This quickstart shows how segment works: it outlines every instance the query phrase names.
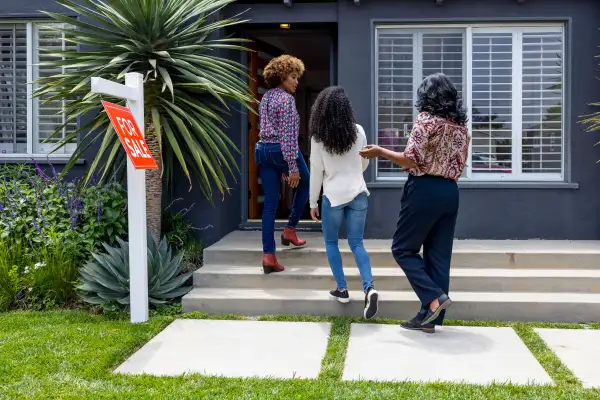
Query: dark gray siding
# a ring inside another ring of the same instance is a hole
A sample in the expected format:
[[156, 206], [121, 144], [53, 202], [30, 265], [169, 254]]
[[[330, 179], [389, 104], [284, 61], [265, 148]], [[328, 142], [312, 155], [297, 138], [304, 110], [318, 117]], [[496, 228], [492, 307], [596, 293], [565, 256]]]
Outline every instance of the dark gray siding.
[[[344, 86], [351, 97], [359, 122], [364, 126], [373, 127], [372, 78], [372, 31], [374, 21], [394, 19], [398, 21], [443, 22], [489, 21], [511, 19], [516, 21], [550, 19], [568, 22], [567, 104], [566, 140], [569, 151], [567, 170], [571, 185], [534, 185], [466, 184], [461, 186], [461, 207], [456, 234], [460, 238], [499, 239], [535, 238], [552, 239], [600, 239], [600, 166], [595, 163], [600, 153], [593, 145], [600, 139], [600, 134], [586, 133], [577, 122], [579, 116], [589, 113], [594, 109], [587, 104], [600, 100], [600, 83], [594, 79], [600, 42], [600, 8], [595, 0], [527, 0], [522, 5], [513, 0], [447, 0], [437, 7], [434, 0], [362, 0], [360, 6], [355, 6], [351, 0], [339, 0], [335, 13], [330, 4], [320, 5], [328, 10], [317, 9], [315, 4], [297, 4], [289, 9], [280, 4], [260, 5], [260, 12], [251, 13], [252, 23], [277, 22], [291, 18], [298, 23], [300, 17], [316, 22], [338, 21], [338, 83]], [[231, 180], [232, 192], [222, 200], [217, 194], [213, 207], [204, 199], [197, 187], [189, 193], [186, 179], [176, 182], [173, 188], [173, 198], [183, 197], [178, 206], [195, 205], [189, 216], [197, 228], [213, 225], [200, 233], [209, 244], [237, 227], [242, 219], [241, 207], [243, 195], [238, 175], [238, 184]], [[366, 233], [367, 237], [386, 238], [393, 234], [401, 196], [401, 185], [373, 183], [371, 187], [371, 205]], [[44, 0], [23, 0], [16, 2], [0, 2], [0, 18], [32, 16], [41, 8], [59, 10], [55, 2]], [[244, 151], [242, 138], [247, 132], [238, 113], [228, 119], [230, 137]], [[244, 4], [235, 7], [246, 9], [253, 6]]]
[[[582, 131], [582, 126], [577, 123], [578, 117], [592, 111], [589, 103], [600, 100], [600, 83], [594, 79], [598, 61], [594, 56], [598, 54], [600, 9], [594, 0], [527, 0], [522, 5], [513, 0], [446, 0], [442, 6], [436, 6], [434, 1], [411, 0], [399, 1], [365, 0], [357, 7], [350, 1], [339, 1], [339, 83], [344, 86], [351, 97], [359, 121], [373, 128], [374, 108], [372, 102], [372, 25], [374, 20], [423, 21], [437, 22], [442, 21], [456, 22], [512, 19], [519, 21], [548, 18], [563, 21], [569, 19], [567, 53], [570, 57], [567, 68], [572, 68], [572, 80], [566, 82], [571, 93], [564, 109], [569, 109], [570, 119], [565, 121], [567, 140], [570, 145], [570, 179], [580, 188], [536, 188], [532, 185], [519, 188], [498, 186], [494, 188], [461, 188], [461, 204], [456, 233], [457, 238], [500, 239], [600, 239], [600, 166], [595, 163], [600, 157], [598, 149], [593, 147], [600, 135]], [[372, 194], [367, 233], [369, 237], [384, 238], [393, 234], [402, 188], [378, 188], [375, 184], [371, 190]]]
[[[226, 234], [237, 228], [241, 221], [241, 203], [240, 176], [230, 177], [231, 192], [222, 197], [218, 192], [214, 196], [212, 206], [203, 196], [196, 181], [193, 187], [189, 192], [189, 182], [180, 170], [174, 174], [175, 178], [172, 186], [164, 191], [163, 207], [167, 207], [174, 199], [181, 198], [183, 199], [174, 203], [172, 209], [176, 211], [183, 208], [193, 207], [187, 215], [196, 228], [206, 228], [196, 233], [208, 245], [212, 244]], [[67, 9], [50, 0], [9, 0], [0, 2], [0, 20], [4, 21], [17, 20], [24, 20], [45, 17], [39, 10], [66, 13], [70, 13]], [[237, 146], [241, 147], [241, 121], [239, 112], [234, 110], [231, 117], [227, 118], [229, 125], [227, 132], [229, 137], [235, 142]], [[86, 153], [84, 163], [75, 167], [71, 172], [73, 177], [82, 175], [97, 152], [100, 142], [98, 142], [98, 146], [91, 146]], [[231, 53], [222, 56], [239, 59], [240, 55]], [[241, 155], [236, 155], [236, 164], [241, 165]], [[56, 168], [60, 171], [60, 164], [55, 162]], [[38, 160], [41, 164], [45, 164], [44, 160]]]

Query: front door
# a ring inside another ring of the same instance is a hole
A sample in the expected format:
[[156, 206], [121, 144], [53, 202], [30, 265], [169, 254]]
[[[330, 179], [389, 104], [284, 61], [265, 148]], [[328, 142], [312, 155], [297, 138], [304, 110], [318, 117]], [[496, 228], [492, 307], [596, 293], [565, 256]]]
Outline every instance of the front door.
[[[263, 195], [258, 173], [258, 167], [255, 162], [254, 158], [255, 146], [259, 139], [259, 129], [258, 104], [254, 103], [253, 108], [256, 113], [249, 113], [248, 146], [248, 164], [249, 194], [248, 215], [249, 219], [257, 219], [261, 218], [261, 206], [263, 202]], [[267, 50], [265, 45], [258, 41], [254, 41], [249, 46], [251, 50], [250, 55], [249, 70], [250, 80], [249, 84], [252, 95], [260, 101], [267, 89], [262, 74], [263, 70], [271, 59], [282, 53], [271, 48]]]

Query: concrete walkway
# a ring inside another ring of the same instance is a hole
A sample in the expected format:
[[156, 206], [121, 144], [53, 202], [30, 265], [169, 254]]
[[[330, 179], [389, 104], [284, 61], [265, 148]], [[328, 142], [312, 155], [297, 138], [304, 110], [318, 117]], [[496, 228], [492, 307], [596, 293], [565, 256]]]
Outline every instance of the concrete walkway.
[[[523, 385], [553, 385], [553, 381], [511, 327], [442, 327], [433, 335], [404, 330], [396, 325], [366, 324], [352, 324], [342, 380], [403, 381], [428, 382], [438, 381], [476, 384], [509, 383]], [[325, 323], [194, 320], [176, 320], [116, 369], [115, 373], [172, 376], [193, 373], [210, 376], [303, 379], [316, 379], [321, 369], [321, 363], [325, 355], [331, 326]], [[600, 387], [600, 375], [593, 364], [600, 356], [597, 344], [600, 340], [600, 331], [586, 330], [538, 329], [538, 332], [548, 345], [587, 387]], [[429, 363], [435, 359], [434, 369]]]

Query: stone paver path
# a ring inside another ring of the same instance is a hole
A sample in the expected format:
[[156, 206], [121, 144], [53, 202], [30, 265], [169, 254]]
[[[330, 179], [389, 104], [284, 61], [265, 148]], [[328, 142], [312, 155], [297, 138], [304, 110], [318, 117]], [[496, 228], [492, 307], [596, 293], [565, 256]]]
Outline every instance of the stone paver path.
[[585, 388], [600, 388], [600, 367], [597, 365], [600, 360], [600, 330], [594, 330], [551, 329], [536, 329], [536, 332], [540, 335], [547, 345], [561, 360], [581, 381]]
[[[342, 379], [348, 380], [435, 382], [449, 382], [475, 384], [508, 383], [521, 385], [554, 384], [550, 377], [511, 327], [469, 327], [447, 326], [440, 328], [432, 335], [406, 330], [397, 325], [371, 324], [352, 324]], [[330, 323], [278, 322], [221, 320], [184, 320], [176, 320], [116, 369], [115, 373], [132, 374], [148, 374], [158, 376], [175, 376], [191, 373], [214, 376], [276, 378], [318, 378], [326, 351], [331, 328]], [[581, 381], [586, 388], [600, 387], [600, 374], [596, 365], [600, 357], [600, 330], [566, 329], [536, 329], [548, 346]]]
[[199, 320], [176, 320], [120, 366], [114, 372], [128, 374], [149, 374], [159, 376], [173, 376], [189, 373], [234, 377], [317, 378], [321, 368], [321, 362], [325, 354], [331, 325], [326, 323], [237, 321]]
[[512, 328], [464, 327], [440, 327], [435, 334], [431, 335], [416, 331], [407, 331], [396, 325], [352, 324], [343, 380], [412, 381], [422, 382], [445, 381], [475, 384], [505, 383], [522, 384], [553, 384], [551, 379]]

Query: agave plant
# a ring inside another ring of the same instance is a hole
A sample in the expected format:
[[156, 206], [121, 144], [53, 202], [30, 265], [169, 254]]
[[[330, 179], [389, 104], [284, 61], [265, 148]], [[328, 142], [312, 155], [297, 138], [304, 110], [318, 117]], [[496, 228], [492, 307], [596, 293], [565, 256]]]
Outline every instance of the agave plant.
[[[90, 304], [99, 305], [106, 309], [128, 310], [130, 303], [129, 278], [129, 250], [128, 243], [118, 238], [119, 248], [114, 248], [105, 244], [106, 254], [92, 254], [93, 260], [88, 261], [80, 270], [81, 282], [77, 287], [83, 300]], [[182, 273], [182, 267], [183, 251], [173, 256], [165, 236], [158, 245], [149, 235], [148, 240], [148, 278], [149, 302], [153, 305], [163, 304], [180, 297], [191, 291], [191, 286], [183, 286], [190, 278], [193, 273]]]
[[[197, 179], [205, 196], [212, 200], [212, 185], [223, 195], [229, 191], [226, 174], [235, 175], [238, 169], [231, 151], [237, 148], [222, 130], [227, 126], [223, 115], [229, 112], [231, 105], [240, 104], [249, 109], [255, 100], [249, 92], [247, 69], [235, 61], [219, 56], [219, 50], [247, 51], [242, 39], [221, 36], [221, 31], [246, 21], [235, 18], [220, 19], [219, 11], [236, 0], [57, 0], [71, 16], [50, 12], [44, 12], [55, 21], [46, 28], [61, 35], [69, 45], [61, 51], [40, 49], [40, 68], [62, 73], [38, 78], [34, 94], [43, 103], [63, 101], [66, 121], [47, 141], [57, 142], [55, 151], [79, 138], [78, 146], [63, 173], [67, 172], [94, 142], [100, 142], [99, 150], [83, 181], [87, 183], [98, 169], [103, 180], [125, 164], [125, 155], [105, 113], [100, 108], [100, 96], [90, 92], [91, 76], [122, 82], [127, 72], [138, 72], [144, 75], [146, 140], [161, 169], [147, 172], [148, 206], [148, 228], [156, 240], [160, 239], [162, 178], [163, 168], [168, 181], [172, 176], [174, 166], [178, 164], [187, 177], [191, 188], [193, 177]], [[90, 122], [64, 135], [64, 126], [71, 126], [83, 116]], [[124, 104], [122, 99], [108, 99], [113, 102]]]

